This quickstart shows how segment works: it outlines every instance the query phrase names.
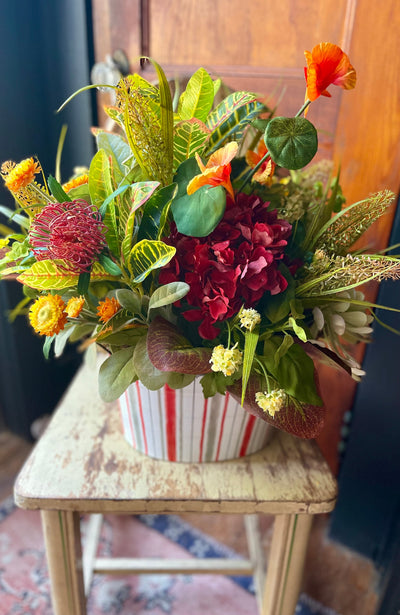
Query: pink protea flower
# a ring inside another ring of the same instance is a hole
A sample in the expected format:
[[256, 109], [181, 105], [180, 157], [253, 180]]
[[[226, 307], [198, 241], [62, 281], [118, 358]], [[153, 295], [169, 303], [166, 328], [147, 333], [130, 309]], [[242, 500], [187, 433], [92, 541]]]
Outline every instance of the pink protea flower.
[[76, 200], [71, 202], [48, 204], [33, 218], [29, 235], [29, 240], [35, 256], [38, 261], [46, 259], [60, 259], [65, 261], [68, 270], [78, 274], [89, 270], [92, 264], [106, 245], [105, 235], [106, 227], [102, 222], [100, 213], [95, 206], [89, 205], [85, 200]]

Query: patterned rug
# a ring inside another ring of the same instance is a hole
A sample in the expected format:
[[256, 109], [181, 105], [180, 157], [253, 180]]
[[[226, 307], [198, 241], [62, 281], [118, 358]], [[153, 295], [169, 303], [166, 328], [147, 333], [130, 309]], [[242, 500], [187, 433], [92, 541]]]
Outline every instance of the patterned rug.
[[[215, 575], [178, 575], [157, 575], [121, 576], [95, 575], [88, 602], [88, 615], [204, 615], [222, 615], [258, 615], [251, 577], [227, 577]], [[49, 585], [39, 512], [18, 510], [10, 498], [0, 505], [0, 615], [52, 615]], [[103, 556], [192, 558], [197, 557], [241, 557], [235, 552], [194, 528], [174, 515], [145, 515], [141, 516], [110, 516], [105, 518], [99, 546], [99, 555]], [[295, 615], [337, 615], [334, 611], [326, 608], [302, 594]], [[86, 522], [85, 517], [82, 521], [83, 541]]]

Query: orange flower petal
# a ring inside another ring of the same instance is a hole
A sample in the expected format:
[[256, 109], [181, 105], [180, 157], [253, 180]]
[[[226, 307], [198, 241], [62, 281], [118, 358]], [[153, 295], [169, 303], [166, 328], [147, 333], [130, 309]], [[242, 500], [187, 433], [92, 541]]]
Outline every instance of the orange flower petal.
[[217, 166], [225, 165], [229, 164], [236, 155], [238, 150], [238, 144], [234, 141], [229, 143], [223, 147], [219, 149], [211, 155], [206, 166], [206, 168]]
[[356, 73], [350, 62], [348, 57], [338, 46], [331, 43], [321, 43], [314, 47], [311, 52], [305, 51], [307, 66], [305, 73], [307, 85], [306, 96], [309, 100], [313, 101], [321, 95], [330, 96], [326, 89], [332, 84], [347, 89], [351, 89], [355, 87], [356, 81]]

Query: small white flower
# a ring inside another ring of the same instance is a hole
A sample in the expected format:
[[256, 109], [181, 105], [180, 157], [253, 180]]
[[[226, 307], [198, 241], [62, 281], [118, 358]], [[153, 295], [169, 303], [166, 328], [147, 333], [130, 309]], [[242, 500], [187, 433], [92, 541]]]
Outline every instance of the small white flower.
[[252, 331], [255, 327], [255, 326], [261, 322], [261, 317], [259, 313], [255, 309], [251, 308], [246, 308], [241, 311], [239, 317], [241, 326], [250, 331]]
[[210, 362], [212, 371], [221, 372], [226, 376], [230, 376], [238, 370], [242, 362], [242, 352], [236, 348], [237, 344], [230, 349], [225, 348], [221, 345], [216, 346], [213, 350]]
[[256, 402], [261, 409], [269, 414], [273, 417], [278, 412], [285, 406], [287, 400], [287, 396], [286, 392], [282, 389], [275, 389], [269, 393], [265, 392], [257, 392], [255, 395]]

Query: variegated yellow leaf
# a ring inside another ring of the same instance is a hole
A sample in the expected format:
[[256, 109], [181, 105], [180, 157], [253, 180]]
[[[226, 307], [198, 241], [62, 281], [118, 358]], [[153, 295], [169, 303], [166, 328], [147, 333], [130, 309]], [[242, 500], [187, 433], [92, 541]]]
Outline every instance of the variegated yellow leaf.
[[[65, 263], [59, 260], [44, 260], [37, 262], [21, 274], [17, 279], [25, 285], [38, 290], [61, 290], [72, 287], [77, 286], [80, 275], [64, 269]], [[91, 281], [108, 280], [116, 280], [118, 278], [109, 274], [100, 263], [94, 263], [91, 273]]]

